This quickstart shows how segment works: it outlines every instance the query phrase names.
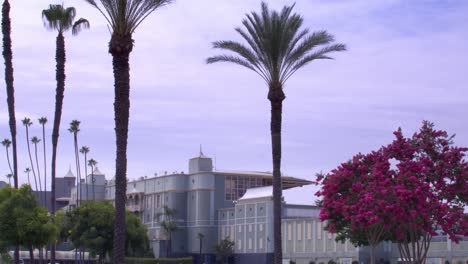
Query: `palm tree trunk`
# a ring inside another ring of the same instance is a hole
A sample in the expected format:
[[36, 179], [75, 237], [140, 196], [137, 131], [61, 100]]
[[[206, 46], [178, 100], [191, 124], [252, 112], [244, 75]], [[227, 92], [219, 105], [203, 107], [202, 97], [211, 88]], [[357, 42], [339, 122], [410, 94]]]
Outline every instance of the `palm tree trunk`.
[[30, 263], [34, 263], [34, 250], [33, 246], [30, 246], [29, 249], [30, 259]]
[[[38, 175], [39, 189], [40, 193], [42, 193], [42, 189], [40, 173], [38, 160], [37, 147], [37, 143], [35, 143], [35, 152], [36, 166]], [[39, 195], [39, 200], [41, 200], [41, 195]], [[45, 202], [44, 205], [45, 207]]]
[[31, 170], [32, 170], [35, 183], [35, 187], [36, 191], [38, 191], [38, 187], [36, 175], [34, 167], [34, 164], [32, 158], [30, 147], [29, 138], [29, 134], [28, 127], [26, 124], [26, 133], [27, 145], [29, 157], [31, 166]]
[[11, 174], [14, 175], [14, 173], [12, 169], [10, 160], [8, 148], [6, 148], [6, 153], [7, 159]]
[[[48, 208], [47, 205], [47, 178], [46, 161], [46, 151], [45, 134], [45, 124], [42, 124], [43, 131], [42, 143], [43, 141], [43, 150], [44, 168], [44, 197], [45, 207]], [[47, 250], [46, 251], [47, 253]]]
[[109, 46], [109, 51], [113, 58], [113, 67], [115, 83], [115, 100], [114, 105], [116, 140], [116, 174], [115, 207], [116, 207], [114, 235], [114, 264], [124, 264], [125, 258], [125, 213], [126, 193], [127, 181], [126, 183], [127, 157], [128, 125], [129, 121], [130, 96], [129, 55], [133, 46], [133, 41], [130, 34], [124, 36], [120, 36], [113, 34]]
[[74, 142], [75, 154], [75, 158], [77, 174], [77, 205], [78, 207], [81, 202], [81, 180], [80, 167], [79, 158], [78, 143], [77, 132], [74, 132]]
[[[65, 54], [65, 44], [63, 34], [59, 33], [56, 40], [56, 78], [57, 82], [56, 95], [55, 109], [53, 129], [52, 136], [52, 154], [51, 177], [51, 210], [54, 215], [55, 213], [55, 195], [56, 187], [55, 183], [56, 173], [56, 163], [57, 149], [59, 134], [59, 130], [62, 112], [65, 84], [65, 63], [66, 59]], [[51, 244], [51, 263], [55, 263], [55, 244]]]
[[[12, 145], [13, 163], [13, 167], [14, 187], [18, 188], [19, 185], [18, 180], [17, 153], [16, 128], [15, 106], [14, 89], [14, 71], [12, 61], [11, 33], [10, 6], [9, 1], [5, 0], [2, 7], [2, 22], [3, 44], [3, 54], [5, 61], [5, 77], [7, 96], [7, 100], [9, 116], [9, 124], [10, 128]], [[15, 263], [19, 263], [19, 259], [15, 259]]]
[[91, 171], [92, 169], [91, 176], [92, 185], [93, 199], [93, 203], [95, 200], [95, 191], [94, 186], [95, 182], [94, 175], [94, 166], [91, 166]]
[[272, 147], [273, 169], [273, 190], [274, 218], [273, 222], [274, 228], [274, 264], [282, 264], [282, 249], [281, 226], [282, 209], [281, 202], [282, 197], [281, 166], [281, 134], [282, 112], [282, 103], [285, 98], [285, 96], [282, 90], [282, 87], [280, 84], [268, 87], [270, 88], [268, 98], [271, 104], [271, 133]]
[[89, 200], [88, 184], [87, 178], [88, 174], [87, 176], [87, 155], [88, 154], [84, 153], [84, 157], [85, 159], [84, 163], [85, 167], [84, 165], [85, 173], [85, 178], [86, 194], [86, 200]]

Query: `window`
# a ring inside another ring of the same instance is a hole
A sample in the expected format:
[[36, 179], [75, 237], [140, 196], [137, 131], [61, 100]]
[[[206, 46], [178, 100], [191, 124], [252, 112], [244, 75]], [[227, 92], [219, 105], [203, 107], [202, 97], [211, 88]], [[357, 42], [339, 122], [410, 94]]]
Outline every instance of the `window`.
[[312, 230], [311, 230], [312, 228], [311, 223], [307, 223], [307, 239], [310, 239], [308, 240], [312, 239]]
[[161, 208], [161, 199], [160, 194], [157, 194], [156, 199], [156, 206], [157, 208]]
[[225, 200], [231, 201], [236, 200], [243, 196], [248, 188], [251, 188], [264, 186], [271, 185], [271, 180], [263, 179], [254, 177], [236, 176], [225, 176]]
[[239, 233], [242, 232], [242, 226], [240, 224], [238, 227], [238, 231]]
[[263, 230], [263, 224], [259, 224], [259, 231], [262, 232]]
[[249, 224], [249, 232], [252, 232], [252, 224]]
[[221, 228], [221, 239], [223, 240], [225, 237], [225, 228], [223, 225]]
[[259, 239], [259, 249], [263, 249], [263, 239]]
[[287, 237], [288, 241], [292, 240], [292, 225], [290, 224], [288, 224], [288, 228], [287, 233], [288, 239]]
[[332, 239], [332, 233], [331, 232], [327, 232], [327, 235], [328, 239]]
[[238, 250], [241, 250], [242, 248], [242, 240], [239, 239], [237, 245], [238, 243]]
[[150, 195], [146, 197], [146, 205], [147, 209], [151, 208], [152, 202], [152, 196]]
[[234, 234], [235, 228], [234, 230], [234, 225], [233, 225], [229, 228], [230, 230], [230, 239], [233, 240], [234, 240]]
[[302, 224], [297, 224], [297, 240], [300, 241], [302, 240]]
[[317, 222], [317, 239], [322, 239], [322, 230], [323, 232], [322, 228], [322, 224], [321, 222]]
[[252, 240], [250, 237], [248, 240], [248, 249], [252, 249]]

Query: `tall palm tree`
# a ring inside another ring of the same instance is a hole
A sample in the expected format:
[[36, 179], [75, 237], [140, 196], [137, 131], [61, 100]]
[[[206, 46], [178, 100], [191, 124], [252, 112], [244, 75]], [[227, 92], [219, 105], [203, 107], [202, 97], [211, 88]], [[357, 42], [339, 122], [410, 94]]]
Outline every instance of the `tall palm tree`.
[[95, 159], [90, 159], [88, 162], [88, 166], [92, 167], [91, 168], [91, 173], [92, 189], [93, 197], [93, 201], [95, 201], [95, 191], [94, 184], [95, 186], [94, 169], [97, 164], [97, 161], [93, 160]]
[[8, 178], [9, 184], [11, 187], [11, 179], [13, 175], [10, 173], [5, 176]]
[[303, 18], [299, 15], [292, 12], [294, 5], [284, 7], [281, 12], [270, 11], [266, 3], [261, 2], [262, 13], [250, 12], [242, 22], [244, 29], [239, 28], [235, 29], [248, 45], [233, 41], [218, 41], [213, 43], [213, 48], [225, 50], [233, 53], [235, 55], [220, 55], [208, 58], [206, 63], [225, 62], [231, 62], [245, 67], [259, 74], [268, 85], [268, 97], [271, 107], [271, 133], [273, 168], [274, 229], [274, 264], [282, 263], [281, 232], [281, 199], [282, 195], [281, 178], [281, 131], [282, 109], [283, 100], [286, 98], [283, 89], [286, 82], [295, 72], [312, 61], [319, 59], [332, 59], [328, 54], [332, 52], [345, 50], [345, 44], [334, 44], [334, 37], [325, 31], [320, 31], [310, 34], [308, 29], [301, 29]]
[[46, 156], [46, 152], [45, 133], [45, 125], [47, 122], [48, 121], [46, 117], [42, 117], [38, 119], [38, 121], [42, 126], [42, 135], [43, 149], [44, 173], [44, 201], [47, 208], [47, 181]]
[[[9, 116], [9, 123], [12, 145], [13, 164], [13, 168], [14, 188], [18, 189], [18, 173], [17, 158], [16, 123], [15, 108], [14, 85], [14, 72], [12, 60], [13, 56], [12, 50], [11, 35], [10, 5], [8, 0], [4, 0], [2, 7], [2, 17], [3, 51], [3, 55], [5, 62], [5, 79], [7, 95], [7, 101]], [[19, 264], [19, 244], [16, 244], [14, 252], [14, 263]]]
[[40, 172], [38, 159], [37, 146], [37, 145], [41, 140], [35, 136], [31, 138], [31, 142], [34, 144], [35, 151], [35, 155], [36, 165], [38, 180], [39, 184], [39, 191], [42, 193], [41, 175]]
[[84, 156], [84, 160], [85, 176], [86, 194], [86, 200], [90, 199], [89, 198], [88, 186], [87, 175], [88, 177], [87, 170], [87, 155], [89, 152], [89, 147], [85, 146], [81, 146], [83, 147], [79, 150]]
[[78, 138], [77, 136], [80, 129], [79, 130], [80, 121], [76, 120], [72, 120], [70, 124], [70, 128], [67, 130], [74, 135], [74, 145], [75, 159], [77, 175], [77, 205], [78, 207], [81, 202], [81, 195], [82, 197], [81, 190], [81, 181], [80, 166], [78, 150]]
[[115, 204], [116, 210], [114, 244], [114, 263], [119, 264], [124, 264], [125, 244], [125, 212], [126, 190], [127, 150], [128, 127], [130, 102], [129, 94], [130, 88], [130, 81], [129, 56], [133, 48], [134, 42], [132, 38], [133, 33], [146, 17], [159, 8], [174, 1], [171, 0], [84, 0], [99, 10], [108, 22], [111, 32], [111, 39], [109, 43], [109, 53], [113, 56], [113, 61], [115, 96], [114, 108], [115, 118], [116, 144], [116, 189]]
[[31, 171], [32, 171], [35, 183], [35, 188], [37, 192], [38, 188], [38, 187], [36, 175], [34, 167], [34, 165], [31, 153], [29, 139], [29, 128], [32, 124], [32, 122], [29, 118], [25, 117], [22, 121], [23, 125], [25, 126], [26, 132], [26, 138], [28, 151], [30, 162], [31, 167]]
[[[72, 35], [77, 35], [83, 28], [89, 28], [89, 22], [85, 19], [81, 18], [75, 21], [76, 12], [75, 8], [71, 7], [66, 8], [62, 5], [49, 5], [49, 8], [42, 11], [42, 15], [45, 27], [58, 32], [56, 39], [56, 77], [57, 85], [56, 89], [55, 108], [52, 136], [52, 154], [51, 177], [51, 209], [52, 213], [55, 213], [55, 191], [56, 163], [57, 149], [63, 102], [65, 87], [65, 66], [66, 58], [64, 33], [71, 29], [72, 31]], [[51, 263], [55, 263], [55, 246], [53, 246], [51, 252]]]
[[[12, 170], [9, 154], [9, 148], [11, 144], [11, 141], [9, 139], [5, 139], [1, 142], [4, 147], [5, 147], [6, 151], [6, 155], [7, 159], [11, 174], [12, 175], [14, 174], [13, 169]], [[11, 186], [11, 183], [10, 184]]]
[[[13, 157], [13, 173], [15, 188], [18, 188], [18, 183], [17, 154], [16, 129], [15, 107], [14, 88], [14, 72], [12, 60], [13, 54], [12, 55], [11, 32], [10, 5], [8, 0], [4, 0], [2, 8], [2, 22], [3, 44], [3, 55], [5, 62], [5, 79], [7, 95], [7, 100], [9, 116], [9, 123], [11, 136]], [[20, 260], [16, 260], [16, 251], [15, 254], [15, 263]]]
[[25, 173], [27, 174], [28, 181], [28, 185], [30, 185], [31, 187], [30, 176], [31, 169], [27, 167], [24, 172]]

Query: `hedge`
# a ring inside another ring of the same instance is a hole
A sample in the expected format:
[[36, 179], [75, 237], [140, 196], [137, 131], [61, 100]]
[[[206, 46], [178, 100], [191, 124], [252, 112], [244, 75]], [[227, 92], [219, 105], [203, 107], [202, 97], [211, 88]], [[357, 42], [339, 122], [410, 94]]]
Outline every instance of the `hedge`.
[[192, 257], [189, 257], [185, 258], [156, 258], [126, 258], [125, 261], [126, 264], [193, 264], [193, 259]]

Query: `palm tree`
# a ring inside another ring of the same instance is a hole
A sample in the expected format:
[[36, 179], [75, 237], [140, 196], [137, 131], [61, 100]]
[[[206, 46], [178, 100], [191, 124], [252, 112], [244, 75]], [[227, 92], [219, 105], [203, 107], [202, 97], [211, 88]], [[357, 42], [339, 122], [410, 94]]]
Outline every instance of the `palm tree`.
[[[62, 110], [65, 85], [65, 66], [66, 58], [64, 33], [71, 29], [72, 31], [72, 35], [77, 35], [83, 28], [89, 28], [89, 22], [85, 19], [81, 18], [75, 21], [76, 12], [75, 8], [71, 7], [66, 8], [62, 5], [49, 5], [49, 8], [42, 11], [42, 15], [45, 27], [50, 30], [53, 30], [58, 32], [56, 39], [56, 79], [57, 83], [54, 119], [52, 137], [52, 164], [51, 172], [52, 176], [51, 183], [51, 194], [52, 212], [55, 213], [55, 184], [56, 170], [55, 172], [56, 162], [57, 148]], [[52, 248], [51, 262], [54, 263], [55, 259], [55, 248]]]
[[[4, 0], [2, 8], [2, 22], [3, 44], [3, 54], [5, 62], [5, 79], [7, 95], [7, 100], [9, 116], [9, 120], [10, 132], [12, 137], [13, 165], [13, 173], [15, 188], [18, 188], [18, 184], [17, 157], [16, 127], [15, 107], [14, 88], [14, 72], [12, 60], [11, 30], [10, 9], [10, 5], [8, 0]], [[16, 260], [16, 251], [15, 254], [15, 263], [20, 260]]]
[[94, 173], [94, 169], [98, 162], [93, 159], [90, 159], [88, 162], [88, 166], [92, 167], [91, 168], [91, 173], [92, 189], [93, 197], [93, 201], [95, 201], [95, 192], [94, 188], [95, 182]]
[[31, 120], [29, 118], [25, 117], [22, 121], [23, 125], [24, 125], [26, 130], [26, 134], [27, 146], [29, 155], [30, 163], [33, 175], [34, 176], [35, 186], [36, 192], [38, 189], [38, 187], [36, 175], [32, 158], [29, 141], [29, 128], [32, 124]]
[[242, 23], [246, 29], [237, 28], [235, 29], [245, 41], [247, 45], [233, 41], [218, 41], [213, 43], [213, 48], [225, 50], [233, 53], [235, 55], [220, 55], [208, 58], [206, 63], [225, 62], [231, 62], [245, 67], [259, 74], [268, 85], [268, 96], [271, 106], [271, 132], [273, 167], [274, 228], [274, 264], [282, 263], [281, 234], [281, 199], [282, 195], [281, 178], [281, 134], [282, 104], [285, 97], [283, 89], [286, 82], [295, 72], [312, 61], [319, 59], [332, 59], [327, 53], [346, 50], [345, 45], [341, 44], [333, 44], [335, 38], [325, 31], [320, 31], [309, 34], [309, 29], [301, 29], [303, 18], [299, 15], [292, 12], [294, 5], [284, 7], [280, 13], [276, 11], [270, 11], [266, 3], [262, 2], [262, 11], [259, 15], [255, 12], [248, 14]]
[[119, 264], [123, 264], [125, 255], [125, 213], [126, 191], [127, 149], [127, 145], [129, 114], [130, 101], [129, 96], [130, 85], [129, 66], [129, 56], [133, 48], [134, 41], [131, 36], [146, 17], [159, 8], [173, 2], [172, 0], [98, 0], [85, 0], [99, 11], [104, 16], [108, 23], [111, 30], [111, 39], [109, 43], [109, 52], [113, 58], [115, 97], [114, 109], [115, 117], [116, 145], [116, 172], [115, 170], [116, 183], [115, 208], [116, 206], [114, 245], [114, 263]]
[[[9, 155], [9, 150], [8, 150], [11, 144], [11, 141], [9, 139], [5, 139], [1, 142], [2, 144], [6, 149], [6, 155], [8, 163], [10, 170], [12, 176], [14, 173], [12, 169], [10, 160]], [[11, 186], [11, 183], [10, 184]]]
[[11, 186], [11, 179], [13, 175], [10, 173], [5, 176], [7, 177], [9, 181], [9, 185]]
[[174, 218], [176, 214], [177, 213], [175, 209], [169, 208], [168, 206], [164, 206], [163, 211], [163, 212], [157, 215], [162, 215], [164, 216], [164, 220], [160, 223], [160, 225], [167, 237], [166, 256], [166, 257], [170, 257], [172, 250], [172, 234], [179, 229], [178, 225], [175, 220]]
[[80, 166], [78, 150], [78, 140], [77, 136], [80, 129], [79, 130], [80, 121], [76, 120], [73, 120], [70, 124], [70, 128], [67, 130], [74, 135], [74, 143], [75, 159], [77, 175], [77, 205], [78, 207], [81, 202], [81, 181]]
[[35, 136], [31, 138], [31, 142], [34, 144], [35, 150], [35, 155], [36, 163], [37, 173], [39, 185], [39, 191], [42, 192], [41, 176], [40, 173], [38, 158], [37, 147], [37, 145], [41, 140]]
[[83, 147], [78, 151], [84, 155], [84, 159], [85, 175], [86, 194], [86, 198], [88, 201], [89, 197], [88, 186], [87, 175], [88, 177], [87, 170], [87, 153], [89, 153], [89, 147], [85, 146], [81, 146]]
[[30, 177], [30, 175], [31, 169], [27, 167], [24, 172], [27, 174], [28, 181], [28, 185], [31, 186]]
[[47, 208], [47, 173], [46, 166], [46, 152], [45, 133], [45, 125], [47, 122], [48, 121], [46, 117], [42, 117], [38, 119], [39, 122], [42, 126], [42, 135], [43, 149], [44, 173], [44, 201]]

